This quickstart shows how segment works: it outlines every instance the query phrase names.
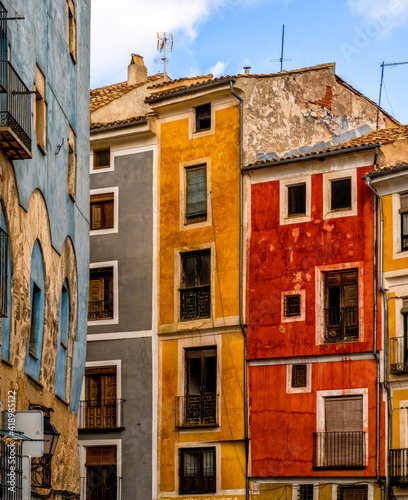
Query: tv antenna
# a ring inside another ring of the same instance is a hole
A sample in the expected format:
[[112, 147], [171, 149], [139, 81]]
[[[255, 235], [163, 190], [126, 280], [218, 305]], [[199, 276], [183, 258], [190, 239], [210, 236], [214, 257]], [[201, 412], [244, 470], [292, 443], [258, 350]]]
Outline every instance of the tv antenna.
[[168, 61], [166, 54], [167, 48], [171, 53], [173, 49], [173, 37], [172, 33], [168, 32], [157, 32], [157, 51], [163, 53], [163, 57], [154, 59], [155, 63], [164, 62], [164, 75], [166, 78], [166, 64]]
[[280, 62], [281, 66], [280, 67], [280, 72], [284, 71], [283, 70], [283, 62], [289, 61], [293, 61], [290, 58], [286, 59], [283, 58], [284, 48], [284, 31], [285, 25], [283, 25], [282, 29], [282, 33], [281, 52], [281, 57], [278, 59], [270, 59], [270, 62]]
[[377, 116], [376, 129], [378, 129], [379, 123], [379, 110], [381, 103], [382, 89], [384, 77], [384, 68], [388, 66], [396, 66], [408, 64], [408, 60], [407, 62], [386, 63], [385, 63], [384, 60], [381, 65], [381, 76], [380, 83], [379, 98], [377, 112]]

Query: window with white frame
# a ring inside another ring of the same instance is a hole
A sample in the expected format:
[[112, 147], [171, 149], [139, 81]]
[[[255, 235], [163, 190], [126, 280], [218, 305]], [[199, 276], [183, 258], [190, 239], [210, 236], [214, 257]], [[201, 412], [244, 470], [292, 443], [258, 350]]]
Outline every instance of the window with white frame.
[[280, 180], [280, 223], [281, 225], [305, 222], [311, 221], [311, 176], [300, 176], [287, 179]]
[[356, 169], [348, 169], [348, 170], [329, 172], [323, 174], [323, 216], [325, 219], [343, 217], [357, 215], [357, 176]]

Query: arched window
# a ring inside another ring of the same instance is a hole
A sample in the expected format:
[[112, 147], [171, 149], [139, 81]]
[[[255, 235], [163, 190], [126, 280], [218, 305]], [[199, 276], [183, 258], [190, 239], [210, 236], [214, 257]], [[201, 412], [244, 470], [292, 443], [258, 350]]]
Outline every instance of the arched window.
[[68, 282], [65, 280], [62, 288], [60, 302], [57, 350], [55, 372], [55, 394], [66, 400], [66, 383], [67, 361], [67, 357], [69, 334], [69, 315], [70, 311], [69, 304], [69, 299]]
[[41, 248], [38, 239], [34, 244], [31, 259], [30, 282], [30, 325], [25, 364], [25, 372], [37, 380], [39, 380], [40, 376], [41, 361], [44, 330], [45, 294], [45, 286], [43, 260]]
[[4, 211], [2, 205], [0, 204], [1, 223], [0, 242], [0, 257], [1, 261], [0, 265], [1, 269], [0, 275], [1, 287], [1, 308], [2, 312], [1, 327], [1, 337], [2, 341], [0, 346], [1, 352], [1, 358], [7, 361], [10, 361], [10, 346], [11, 302], [11, 262], [8, 241], [8, 234]]

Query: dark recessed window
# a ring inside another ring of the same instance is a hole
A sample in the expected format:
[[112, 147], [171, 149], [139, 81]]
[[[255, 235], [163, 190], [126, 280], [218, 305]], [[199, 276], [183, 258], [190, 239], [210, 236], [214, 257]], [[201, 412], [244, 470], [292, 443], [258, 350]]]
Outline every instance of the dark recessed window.
[[337, 500], [368, 500], [368, 485], [353, 485], [351, 486], [338, 486], [337, 495]]
[[108, 229], [114, 227], [114, 193], [102, 193], [104, 194], [91, 195], [90, 202], [90, 230]]
[[300, 184], [298, 185], [288, 187], [288, 216], [301, 215], [306, 215], [306, 184]]
[[180, 295], [180, 321], [186, 321], [207, 318], [211, 316], [211, 286], [210, 282], [211, 276], [211, 259], [210, 250], [186, 253], [181, 255], [181, 272]]
[[301, 312], [301, 305], [300, 294], [296, 294], [292, 295], [286, 295], [284, 298], [284, 315], [285, 317], [289, 317], [300, 316]]
[[211, 104], [209, 103], [204, 105], [195, 108], [196, 112], [196, 132], [207, 130], [211, 129]]
[[307, 386], [307, 368], [305, 364], [300, 364], [302, 365], [293, 365], [292, 370], [292, 387], [296, 387], [298, 388]]
[[401, 215], [401, 251], [405, 251], [408, 250], [408, 193], [400, 194], [400, 208], [399, 212]]
[[179, 449], [179, 494], [185, 494], [216, 493], [216, 466], [215, 447], [208, 448], [189, 448]]
[[94, 151], [94, 167], [92, 168], [96, 169], [109, 168], [110, 164], [110, 151], [111, 150], [107, 149], [106, 150]]
[[299, 486], [299, 494], [298, 496], [299, 500], [313, 500], [313, 484], [302, 484], [300, 485]]
[[192, 223], [206, 220], [207, 216], [207, 170], [206, 165], [201, 165], [194, 167], [186, 168], [186, 211], [185, 215], [186, 219], [186, 223]]
[[337, 180], [331, 182], [331, 210], [347, 209], [351, 208], [351, 179], [350, 178]]
[[108, 267], [106, 268], [96, 268], [90, 269], [89, 295], [88, 306], [88, 320], [93, 321], [91, 320], [112, 319], [113, 317], [113, 267]]

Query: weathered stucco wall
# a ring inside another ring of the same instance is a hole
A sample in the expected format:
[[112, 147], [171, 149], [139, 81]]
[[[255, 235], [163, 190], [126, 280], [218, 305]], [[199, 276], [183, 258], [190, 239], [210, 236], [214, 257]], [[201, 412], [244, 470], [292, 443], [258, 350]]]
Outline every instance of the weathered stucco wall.
[[[244, 164], [255, 163], [257, 154], [276, 152], [278, 157], [289, 151], [307, 145], [311, 146], [321, 141], [330, 141], [332, 137], [367, 124], [370, 130], [376, 129], [377, 109], [375, 105], [346, 84], [342, 84], [334, 72], [335, 65], [324, 65], [319, 69], [279, 73], [265, 77], [243, 77], [238, 79], [235, 87], [243, 89], [246, 99], [244, 109]], [[390, 127], [394, 124], [380, 112], [379, 128]]]

